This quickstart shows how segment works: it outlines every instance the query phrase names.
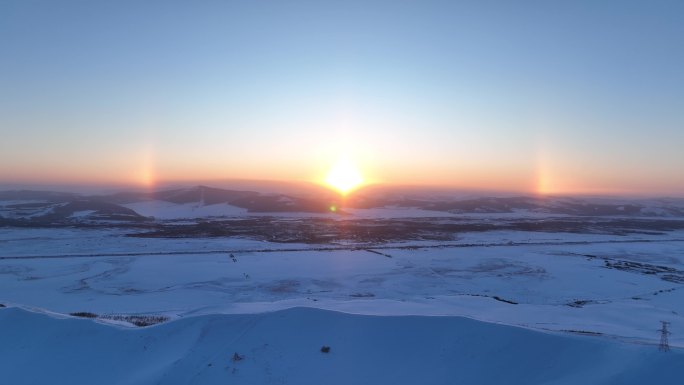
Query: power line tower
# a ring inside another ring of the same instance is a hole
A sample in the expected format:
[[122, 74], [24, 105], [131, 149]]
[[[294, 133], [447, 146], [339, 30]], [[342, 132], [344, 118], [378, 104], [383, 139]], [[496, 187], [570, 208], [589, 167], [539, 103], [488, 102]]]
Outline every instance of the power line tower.
[[672, 333], [668, 331], [668, 326], [671, 322], [661, 321], [662, 326], [660, 330], [661, 334], [660, 342], [659, 346], [659, 350], [664, 352], [668, 352], [670, 349], [669, 345], [668, 336], [668, 335]]

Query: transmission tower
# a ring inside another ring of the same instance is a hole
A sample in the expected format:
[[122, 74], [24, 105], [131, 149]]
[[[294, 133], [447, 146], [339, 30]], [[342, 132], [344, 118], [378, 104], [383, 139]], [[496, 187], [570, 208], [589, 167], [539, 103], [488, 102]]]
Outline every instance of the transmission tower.
[[671, 322], [661, 321], [662, 326], [660, 330], [661, 334], [659, 349], [660, 351], [667, 352], [670, 350], [668, 338], [668, 335], [671, 334], [668, 330], [668, 326]]

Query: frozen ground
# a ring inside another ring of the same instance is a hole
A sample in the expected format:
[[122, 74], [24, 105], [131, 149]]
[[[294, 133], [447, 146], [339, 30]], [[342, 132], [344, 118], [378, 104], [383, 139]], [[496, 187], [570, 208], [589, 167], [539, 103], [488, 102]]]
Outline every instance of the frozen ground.
[[[24, 384], [45, 383], [56, 376], [66, 383], [136, 384], [239, 383], [269, 384], [357, 383], [610, 384], [649, 383], [657, 376], [659, 383], [677, 383], [675, 371], [684, 361], [684, 230], [670, 229], [667, 222], [549, 216], [536, 213], [481, 214], [455, 215], [442, 213], [429, 219], [420, 216], [424, 210], [392, 209], [353, 210], [348, 218], [313, 213], [300, 217], [288, 212], [274, 219], [222, 206], [221, 219], [211, 223], [215, 207], [156, 202], [126, 206], [149, 216], [155, 213], [160, 222], [123, 224], [94, 223], [0, 228], [0, 305], [0, 326], [10, 337], [0, 347], [0, 383]], [[170, 320], [160, 325], [137, 329], [116, 317], [160, 315]], [[670, 321], [670, 353], [658, 352], [660, 321]], [[440, 225], [473, 230], [429, 238], [425, 233]], [[227, 236], [219, 231], [249, 228], [251, 223], [266, 229], [240, 236]], [[570, 232], [509, 229], [547, 224], [569, 228]], [[277, 233], [295, 242], [267, 242], [262, 234]], [[67, 316], [77, 311], [100, 316], [93, 320]], [[301, 242], [308, 239], [321, 239], [319, 233], [333, 234], [332, 241]], [[389, 237], [374, 241], [374, 228]], [[320, 353], [321, 345], [331, 345], [331, 353]], [[244, 360], [230, 360], [236, 351]], [[255, 222], [236, 222], [257, 216]], [[45, 370], [31, 371], [40, 364]]]

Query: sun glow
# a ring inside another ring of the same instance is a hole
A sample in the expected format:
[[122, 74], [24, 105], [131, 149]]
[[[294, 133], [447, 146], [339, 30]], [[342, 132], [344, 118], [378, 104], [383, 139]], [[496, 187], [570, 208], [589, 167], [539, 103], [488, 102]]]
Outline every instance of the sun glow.
[[360, 186], [363, 182], [363, 178], [357, 167], [352, 161], [345, 157], [343, 157], [334, 164], [328, 172], [325, 181], [326, 184], [343, 194], [344, 196], [354, 189]]

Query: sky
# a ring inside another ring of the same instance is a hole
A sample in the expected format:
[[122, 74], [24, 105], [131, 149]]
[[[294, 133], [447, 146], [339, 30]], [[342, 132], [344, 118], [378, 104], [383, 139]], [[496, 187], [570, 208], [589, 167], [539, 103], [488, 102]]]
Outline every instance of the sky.
[[81, 183], [153, 186], [164, 181], [247, 179], [321, 181], [341, 158], [356, 165], [366, 183], [443, 186], [467, 189], [501, 190], [548, 194], [648, 194], [684, 196], [684, 1], [354, 1], [104, 1], [0, 0], [0, 183]]

